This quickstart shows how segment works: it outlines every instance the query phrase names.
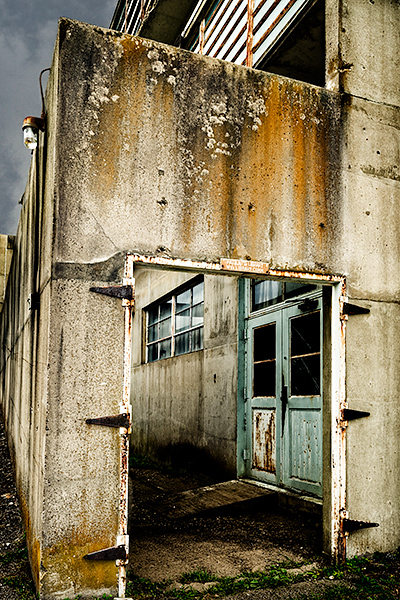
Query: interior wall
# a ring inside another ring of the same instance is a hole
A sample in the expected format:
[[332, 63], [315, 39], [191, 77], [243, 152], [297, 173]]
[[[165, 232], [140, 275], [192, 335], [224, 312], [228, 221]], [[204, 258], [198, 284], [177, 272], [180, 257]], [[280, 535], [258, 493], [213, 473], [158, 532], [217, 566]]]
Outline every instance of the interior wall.
[[145, 364], [145, 309], [151, 302], [171, 292], [184, 283], [194, 278], [193, 274], [145, 269], [135, 269], [135, 313], [132, 330], [132, 367], [131, 400], [133, 411], [133, 424], [131, 442], [134, 451], [149, 455], [158, 460], [185, 467], [197, 469], [219, 476], [236, 477], [236, 414], [237, 390], [237, 278], [204, 275], [204, 349], [178, 356]]

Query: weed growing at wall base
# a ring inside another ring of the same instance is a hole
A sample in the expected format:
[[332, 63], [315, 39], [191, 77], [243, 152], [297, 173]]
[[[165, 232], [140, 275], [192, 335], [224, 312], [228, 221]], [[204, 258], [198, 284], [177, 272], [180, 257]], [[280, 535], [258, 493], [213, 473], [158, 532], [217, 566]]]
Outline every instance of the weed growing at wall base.
[[183, 574], [175, 585], [171, 581], [155, 582], [130, 574], [127, 595], [136, 600], [176, 599], [181, 600], [208, 600], [212, 598], [221, 598], [243, 592], [264, 589], [273, 589], [276, 599], [289, 598], [299, 600], [381, 600], [400, 599], [400, 553], [376, 554], [371, 557], [361, 557], [350, 560], [342, 567], [330, 566], [307, 570], [307, 564], [299, 565], [284, 562], [267, 570], [254, 573], [244, 573], [238, 577], [219, 577], [203, 570], [199, 570]]

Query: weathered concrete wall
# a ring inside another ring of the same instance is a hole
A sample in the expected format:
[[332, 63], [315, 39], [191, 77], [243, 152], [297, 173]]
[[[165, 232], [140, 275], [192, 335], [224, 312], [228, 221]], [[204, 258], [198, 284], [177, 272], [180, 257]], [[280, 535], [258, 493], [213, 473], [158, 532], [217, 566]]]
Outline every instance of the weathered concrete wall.
[[[48, 269], [51, 282], [50, 313], [48, 344], [45, 471], [43, 485], [43, 528], [41, 540], [41, 574], [40, 591], [43, 598], [72, 597], [80, 593], [89, 596], [100, 593], [115, 593], [117, 569], [114, 562], [96, 562], [83, 560], [84, 554], [115, 545], [118, 528], [119, 476], [119, 440], [118, 430], [85, 425], [86, 418], [118, 414], [123, 391], [123, 347], [124, 325], [122, 303], [91, 293], [88, 288], [120, 281], [123, 274], [123, 257], [118, 254], [106, 261], [87, 265], [59, 264], [54, 260], [54, 245], [53, 226], [57, 227], [57, 205], [53, 200], [58, 197], [59, 169], [58, 154], [63, 152], [64, 143], [62, 139], [64, 122], [58, 110], [60, 81], [65, 75], [60, 68], [59, 46], [57, 41], [47, 92], [48, 124], [46, 178], [43, 204], [51, 219], [46, 243], [41, 256], [48, 252], [52, 258]], [[75, 199], [67, 194], [65, 202], [74, 204]]]
[[[123, 273], [123, 256], [117, 255], [116, 259], [82, 268], [66, 265], [53, 266], [54, 199], [57, 175], [55, 156], [59, 132], [57, 119], [58, 57], [56, 48], [46, 99], [48, 120], [46, 136], [41, 134], [38, 150], [34, 151], [19, 224], [1, 321], [1, 344], [0, 380], [1, 400], [11, 452], [14, 460], [19, 497], [27, 534], [27, 541], [33, 575], [37, 589], [43, 598], [74, 597], [81, 591], [92, 597], [94, 593], [116, 593], [116, 563], [93, 563], [81, 559], [88, 552], [115, 545], [118, 527], [119, 475], [119, 433], [86, 425], [85, 418], [118, 413], [122, 396], [123, 334], [123, 316], [120, 304], [96, 296], [88, 291], [91, 285], [104, 285], [110, 280], [119, 282]], [[29, 308], [28, 297], [37, 293], [37, 301]], [[92, 349], [86, 356], [85, 348]]]
[[[118, 434], [85, 426], [86, 417], [116, 413], [122, 396], [123, 313], [119, 301], [89, 293], [90, 286], [121, 282], [125, 252], [131, 251], [213, 261], [226, 257], [265, 261], [275, 268], [346, 275], [349, 297], [371, 307], [371, 315], [350, 317], [347, 330], [347, 389], [350, 408], [371, 409], [371, 418], [348, 425], [348, 508], [350, 518], [378, 520], [381, 527], [351, 535], [349, 553], [396, 548], [400, 541], [400, 498], [398, 487], [399, 376], [396, 361], [399, 244], [396, 209], [399, 199], [398, 159], [399, 121], [395, 83], [399, 58], [387, 57], [387, 68], [372, 76], [373, 46], [360, 50], [360, 44], [372, 43], [380, 22], [393, 52], [398, 48], [399, 6], [396, 2], [355, 3], [327, 1], [327, 14], [332, 15], [332, 76], [328, 81], [334, 92], [192, 54], [177, 49], [61, 19], [47, 99], [48, 125], [45, 148], [31, 170], [2, 317], [1, 398], [16, 464], [17, 479], [28, 529], [32, 566], [43, 599], [114, 590], [116, 567], [82, 562], [83, 553], [115, 544], [117, 527], [118, 471]], [[203, 379], [209, 381], [221, 344], [216, 321], [209, 336], [211, 361], [204, 358]], [[225, 387], [212, 394], [210, 383], [205, 425], [210, 435], [221, 414], [214, 397], [227, 395]], [[35, 288], [40, 294], [40, 311], [29, 312], [26, 298]], [[378, 38], [382, 54], [387, 45]], [[225, 343], [233, 353], [233, 339]]]
[[[60, 176], [57, 201], [56, 259], [60, 261], [97, 261], [110, 256], [120, 249], [140, 250], [155, 254], [161, 247], [172, 255], [213, 260], [222, 256], [247, 257], [268, 262], [273, 266], [325, 271], [340, 253], [337, 242], [341, 207], [336, 202], [339, 124], [339, 97], [324, 90], [129, 36], [99, 30], [63, 20], [60, 26], [60, 133], [64, 149], [57, 154]], [[95, 73], [83, 86], [71, 73]]]
[[[360, 348], [349, 341], [360, 336], [368, 320], [376, 319], [390, 336], [398, 326], [389, 316], [389, 305], [397, 302], [400, 286], [398, 237], [396, 210], [400, 188], [397, 175], [399, 123], [397, 107], [382, 103], [386, 81], [391, 104], [396, 102], [393, 84], [398, 59], [392, 61], [387, 75], [371, 76], [373, 51], [360, 52], [359, 43], [372, 44], [376, 22], [387, 24], [386, 33], [397, 48], [398, 4], [375, 2], [376, 19], [370, 19], [371, 7], [358, 3], [335, 5], [335, 35], [330, 31], [327, 38], [339, 41], [331, 68], [337, 72], [337, 93], [232, 65], [127, 36], [90, 29], [65, 20], [60, 24], [61, 80], [69, 83], [60, 89], [59, 109], [62, 120], [63, 153], [59, 155], [58, 222], [56, 232], [56, 260], [83, 262], [105, 259], [120, 249], [215, 261], [222, 256], [262, 260], [272, 267], [346, 275], [350, 299], [368, 301], [374, 308], [370, 317], [354, 317], [349, 320], [347, 357], [349, 406], [367, 402], [352, 392], [372, 377], [374, 390], [385, 380], [390, 390], [384, 401], [396, 426], [399, 421], [397, 397], [398, 376], [388, 362], [381, 361], [376, 348], [369, 347], [363, 352], [382, 367], [371, 374], [360, 357]], [[350, 518], [372, 520], [369, 495], [364, 493], [360, 480], [369, 480], [371, 472], [379, 472], [382, 456], [390, 457], [385, 466], [385, 481], [397, 467], [398, 439], [376, 434], [384, 427], [383, 411], [375, 410], [367, 422], [349, 425], [349, 458], [355, 454], [358, 427], [368, 427], [371, 442], [367, 460], [348, 461], [348, 506]], [[400, 507], [396, 484], [387, 489], [383, 504], [381, 483], [376, 477], [368, 488], [379, 509], [380, 528], [351, 535], [349, 552], [395, 547], [400, 540]], [[71, 84], [71, 68], [77, 72], [94, 72], [85, 89]]]
[[45, 443], [45, 418], [46, 406], [45, 395], [47, 356], [47, 335], [49, 308], [49, 282], [43, 279], [39, 310], [30, 309], [28, 298], [36, 290], [40, 277], [37, 270], [37, 264], [41, 243], [38, 225], [42, 213], [35, 183], [40, 167], [39, 154], [35, 151], [32, 157], [30, 172], [14, 246], [13, 256], [1, 318], [0, 380], [1, 402], [11, 454], [14, 464], [20, 504], [25, 524], [34, 580], [39, 586], [40, 570], [40, 543], [42, 532], [43, 490]]
[[135, 313], [132, 330], [132, 388], [133, 427], [131, 442], [135, 451], [148, 454], [158, 459], [210, 471], [232, 477], [236, 477], [237, 369], [237, 326], [238, 292], [237, 279], [215, 276], [204, 276], [204, 349], [199, 351], [146, 364], [144, 351], [145, 317], [144, 309], [152, 302], [171, 292], [192, 278], [193, 274], [175, 273], [136, 269], [135, 276]]
[[397, 359], [400, 350], [398, 342], [400, 286], [398, 265], [400, 230], [398, 212], [400, 197], [400, 92], [398, 83], [400, 76], [400, 6], [398, 2], [382, 0], [371, 2], [354, 0], [341, 2], [337, 32], [341, 64], [338, 87], [343, 93], [342, 197], [343, 216], [342, 257], [341, 271], [347, 275], [348, 295], [354, 300], [370, 308], [370, 315], [349, 318], [347, 329], [347, 397], [350, 408], [369, 411], [372, 416], [349, 424], [347, 433], [348, 451], [347, 493], [349, 518], [380, 523], [379, 527], [351, 534], [348, 539], [348, 556], [376, 550], [387, 551], [398, 547], [400, 540], [400, 492], [399, 485], [400, 453], [398, 432], [400, 425], [400, 378]]
[[0, 235], [0, 314], [3, 307], [5, 292], [6, 294], [6, 287], [11, 263], [13, 246], [15, 236]]

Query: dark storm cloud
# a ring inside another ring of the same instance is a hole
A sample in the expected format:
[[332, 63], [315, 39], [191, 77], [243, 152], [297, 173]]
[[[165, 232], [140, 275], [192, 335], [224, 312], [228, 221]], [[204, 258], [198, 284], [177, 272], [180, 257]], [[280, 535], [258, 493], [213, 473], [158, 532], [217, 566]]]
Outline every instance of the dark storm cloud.
[[2, 130], [0, 137], [0, 233], [16, 233], [19, 210], [18, 202], [24, 191], [28, 175], [30, 160], [30, 152], [23, 146], [21, 127], [23, 118], [28, 115], [40, 116], [41, 103], [38, 79], [41, 70], [50, 66], [57, 30], [57, 23], [60, 15], [108, 28], [116, 5], [116, 0], [55, 0], [51, 1], [27, 0], [0, 0], [0, 99]]

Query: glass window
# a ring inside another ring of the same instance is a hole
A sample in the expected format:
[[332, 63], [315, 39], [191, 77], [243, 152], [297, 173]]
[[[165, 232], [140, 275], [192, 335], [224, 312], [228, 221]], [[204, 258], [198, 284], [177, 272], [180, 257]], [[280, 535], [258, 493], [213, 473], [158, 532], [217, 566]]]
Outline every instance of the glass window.
[[290, 377], [291, 385], [291, 396], [307, 396], [320, 395], [321, 391], [320, 373], [321, 367], [320, 334], [320, 311], [292, 318], [290, 321], [290, 361], [291, 373]]
[[147, 332], [146, 345], [147, 349], [146, 362], [151, 362], [203, 349], [203, 324], [204, 302], [204, 281], [196, 279], [196, 283], [190, 287], [176, 293], [147, 309]]
[[251, 287], [251, 313], [281, 302], [287, 299], [296, 297], [309, 292], [316, 290], [318, 286], [316, 285], [294, 281], [281, 282], [272, 280], [253, 280]]
[[253, 357], [253, 397], [275, 397], [276, 375], [276, 324], [272, 323], [265, 326], [260, 327], [254, 330]]

